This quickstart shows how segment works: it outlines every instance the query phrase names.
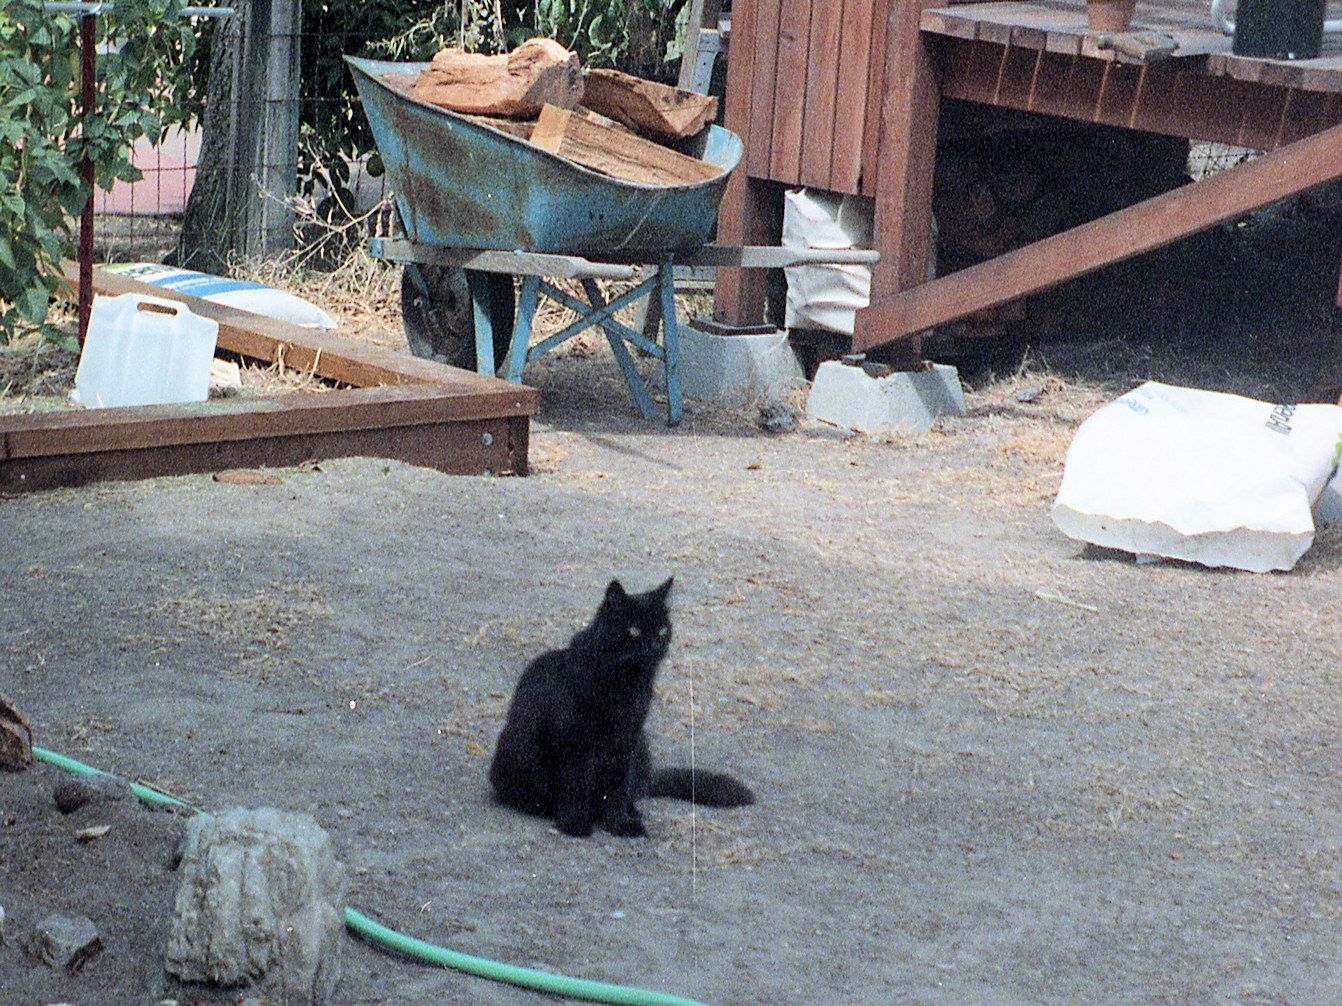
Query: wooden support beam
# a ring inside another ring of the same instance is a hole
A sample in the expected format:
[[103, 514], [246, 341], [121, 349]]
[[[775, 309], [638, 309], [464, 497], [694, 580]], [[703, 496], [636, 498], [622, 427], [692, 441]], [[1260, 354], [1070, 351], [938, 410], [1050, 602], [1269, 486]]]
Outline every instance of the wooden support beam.
[[771, 119], [763, 130], [769, 139], [770, 157], [767, 177], [786, 184], [800, 184], [802, 140], [807, 98], [806, 84], [808, 68], [811, 13], [811, 0], [769, 0], [769, 4], [778, 8], [778, 31], [776, 37], [776, 79]]
[[890, 5], [897, 0], [872, 0], [870, 41], [866, 54], [867, 68], [863, 115], [860, 120], [862, 135], [860, 158], [860, 194], [875, 197], [880, 173], [879, 164], [881, 129], [886, 91], [885, 68], [889, 56], [888, 38], [891, 28]]
[[808, 38], [803, 40], [808, 57], [803, 86], [804, 97], [798, 139], [800, 151], [798, 177], [803, 186], [830, 190], [836, 141], [841, 145], [846, 138], [837, 134], [836, 112], [845, 104], [851, 104], [855, 95], [838, 93], [839, 66], [844, 62], [841, 31], [845, 6], [842, 0], [810, 0]]
[[858, 316], [863, 320], [852, 345], [856, 352], [911, 338], [932, 327], [976, 313], [1169, 244], [1174, 241], [1328, 181], [1342, 177], [1342, 126], [1335, 127], [1223, 172], [941, 278], [887, 297]]
[[1148, 67], [1090, 58], [1085, 56], [955, 37], [937, 36], [941, 70], [941, 93], [946, 97], [1075, 120], [1268, 150], [1305, 137], [1342, 121], [1342, 103], [1336, 93], [1313, 92], [1207, 74], [1195, 68], [1180, 70], [1176, 61]]
[[[832, 158], [829, 168], [829, 183], [823, 187], [833, 192], [848, 194], [860, 193], [868, 96], [874, 68], [870, 56], [877, 5], [876, 0], [844, 0], [837, 54], [836, 102], [832, 140]], [[883, 40], [886, 16], [882, 9], [879, 33]]]
[[[729, 181], [718, 216], [718, 239], [722, 244], [777, 245], [781, 239], [781, 193], [778, 185], [744, 175], [738, 169]], [[764, 319], [767, 298], [768, 274], [760, 269], [721, 268], [715, 283], [713, 317], [718, 323], [737, 328], [758, 324]]]
[[[871, 294], [873, 303], [926, 281], [930, 264], [932, 223], [931, 203], [939, 112], [939, 66], [918, 25], [927, 0], [891, 0], [881, 117], [873, 235], [881, 259], [872, 267]], [[858, 312], [853, 346], [881, 343], [879, 328], [872, 328], [871, 309]], [[921, 357], [921, 348], [916, 337], [903, 343], [911, 362]]]
[[[720, 243], [731, 245], [771, 243], [772, 232], [782, 224], [771, 221], [770, 186], [757, 177], [768, 172], [768, 118], [772, 111], [773, 69], [777, 6], [769, 0], [734, 0], [732, 11], [732, 43], [728, 49], [728, 64], [723, 124], [741, 137], [745, 146], [744, 158], [730, 176], [719, 205], [716, 236]], [[761, 272], [727, 268], [718, 273], [714, 296], [713, 318], [718, 322], [735, 328], [758, 323], [764, 318], [768, 276]], [[772, 37], [769, 24], [764, 22], [773, 13]]]

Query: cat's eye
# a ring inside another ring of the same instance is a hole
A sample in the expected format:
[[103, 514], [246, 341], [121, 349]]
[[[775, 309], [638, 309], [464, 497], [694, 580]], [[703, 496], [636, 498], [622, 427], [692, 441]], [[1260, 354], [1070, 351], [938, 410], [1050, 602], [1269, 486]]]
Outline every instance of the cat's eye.
[[629, 634], [631, 638], [639, 638], [642, 634], [641, 629], [637, 626], [629, 626]]
[[660, 637], [664, 637], [668, 635], [670, 631], [669, 626], [660, 626], [656, 634]]

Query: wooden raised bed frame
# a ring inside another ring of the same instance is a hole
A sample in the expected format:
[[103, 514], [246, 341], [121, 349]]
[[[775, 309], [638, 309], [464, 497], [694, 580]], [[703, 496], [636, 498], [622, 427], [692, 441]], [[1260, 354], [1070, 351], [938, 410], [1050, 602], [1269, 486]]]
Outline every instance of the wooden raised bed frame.
[[347, 389], [218, 400], [181, 405], [67, 411], [0, 416], [0, 492], [24, 492], [110, 479], [131, 479], [248, 467], [288, 466], [311, 460], [357, 455], [394, 459], [454, 474], [526, 474], [530, 417], [539, 409], [538, 390], [393, 352], [383, 347], [282, 322], [95, 270], [95, 292], [108, 295], [132, 292], [185, 302], [193, 312], [219, 321], [218, 348], [267, 363], [282, 361], [285, 366], [355, 387]]

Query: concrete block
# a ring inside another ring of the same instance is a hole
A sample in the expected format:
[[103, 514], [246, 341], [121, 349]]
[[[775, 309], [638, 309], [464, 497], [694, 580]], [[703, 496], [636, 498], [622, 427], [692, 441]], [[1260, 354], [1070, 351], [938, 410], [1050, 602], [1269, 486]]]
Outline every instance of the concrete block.
[[826, 361], [820, 365], [807, 400], [806, 412], [809, 419], [873, 435], [901, 430], [925, 433], [939, 415], [966, 415], [966, 407], [957, 371], [952, 365], [936, 364], [921, 372], [896, 372], [884, 377], [869, 376], [862, 368], [837, 361]]
[[683, 392], [686, 396], [706, 401], [738, 401], [773, 397], [804, 384], [805, 375], [785, 331], [723, 335], [705, 331], [687, 324], [680, 329], [680, 372]]
[[345, 869], [336, 859], [330, 837], [310, 817], [266, 808], [251, 810], [238, 808], [219, 815], [199, 815], [189, 820], [180, 880], [166, 955], [166, 969], [183, 980], [229, 986], [248, 984], [274, 995], [275, 1001], [296, 1006], [325, 1006], [332, 1003], [342, 970], [344, 921]]

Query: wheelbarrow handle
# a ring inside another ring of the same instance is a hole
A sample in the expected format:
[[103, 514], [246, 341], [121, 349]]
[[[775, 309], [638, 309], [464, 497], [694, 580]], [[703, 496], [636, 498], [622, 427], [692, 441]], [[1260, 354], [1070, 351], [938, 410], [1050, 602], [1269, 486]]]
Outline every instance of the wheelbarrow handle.
[[581, 256], [515, 251], [458, 249], [417, 243], [409, 240], [374, 238], [369, 241], [369, 252], [373, 257], [401, 263], [412, 262], [429, 265], [452, 266], [476, 271], [580, 279], [584, 278], [626, 280], [634, 278], [636, 270], [635, 266], [591, 261]]

